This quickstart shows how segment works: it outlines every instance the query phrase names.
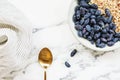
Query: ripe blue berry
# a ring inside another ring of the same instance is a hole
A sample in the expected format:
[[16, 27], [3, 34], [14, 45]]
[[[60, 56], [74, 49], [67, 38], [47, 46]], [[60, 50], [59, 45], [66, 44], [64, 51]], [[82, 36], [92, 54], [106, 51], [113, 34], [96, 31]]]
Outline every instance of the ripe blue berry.
[[101, 38], [101, 41], [106, 43], [107, 41], [107, 39], [103, 38]]
[[113, 41], [115, 43], [119, 41], [119, 38], [114, 38]]
[[91, 27], [92, 26], [88, 25], [86, 26], [86, 30], [90, 32], [91, 31]]
[[98, 38], [96, 41], [96, 44], [100, 44], [101, 42], [100, 38], [99, 40]]
[[84, 19], [86, 19], [90, 17], [91, 15], [91, 13], [87, 13], [84, 15]]
[[93, 39], [91, 38], [93, 37], [89, 36], [86, 38], [90, 41]]
[[102, 33], [107, 33], [107, 30], [104, 28], [102, 31]]
[[70, 68], [71, 66], [66, 60], [65, 65], [66, 67]]
[[85, 8], [89, 8], [89, 4], [83, 0], [80, 1], [80, 6], [84, 7]]
[[102, 29], [101, 28], [99, 25], [94, 25], [94, 31], [98, 31]]
[[106, 8], [105, 11], [105, 12], [108, 17], [112, 15], [111, 14], [110, 10]]
[[81, 25], [77, 24], [76, 26], [75, 24], [75, 29], [78, 30], [78, 31], [83, 29], [83, 27]]
[[93, 16], [95, 14], [96, 10], [94, 9], [89, 9], [89, 11]]
[[115, 43], [111, 41], [112, 42], [108, 42], [107, 45], [109, 46], [113, 46]]
[[80, 37], [84, 36], [83, 35], [83, 34], [80, 30], [78, 33], [79, 38]]
[[89, 24], [90, 20], [89, 18], [85, 20], [84, 25], [85, 25]]
[[91, 4], [90, 6], [91, 8], [98, 9], [98, 6], [95, 4]]
[[113, 18], [113, 16], [111, 16], [107, 18], [107, 22], [110, 23], [112, 22]]
[[76, 6], [75, 8], [75, 12], [78, 12], [76, 11], [80, 10], [80, 6]]
[[97, 17], [95, 15], [91, 15], [90, 17], [91, 19], [95, 19]]
[[72, 51], [70, 56], [73, 57], [77, 52], [77, 50], [75, 49]]
[[95, 14], [97, 16], [101, 15], [101, 11], [99, 10], [97, 10]]
[[107, 45], [104, 43], [99, 43], [101, 44], [96, 44], [96, 47], [103, 48]]
[[96, 24], [96, 20], [95, 19], [91, 19], [91, 24]]
[[103, 21], [99, 21], [98, 24], [102, 27], [106, 26], [105, 25]]

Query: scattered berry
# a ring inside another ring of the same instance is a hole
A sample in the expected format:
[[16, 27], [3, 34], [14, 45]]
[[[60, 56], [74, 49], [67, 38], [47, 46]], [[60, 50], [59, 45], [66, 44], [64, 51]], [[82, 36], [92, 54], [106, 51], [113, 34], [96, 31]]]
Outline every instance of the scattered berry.
[[70, 56], [73, 57], [77, 52], [77, 50], [75, 49], [72, 51]]
[[66, 67], [70, 68], [71, 66], [66, 60], [65, 65]]

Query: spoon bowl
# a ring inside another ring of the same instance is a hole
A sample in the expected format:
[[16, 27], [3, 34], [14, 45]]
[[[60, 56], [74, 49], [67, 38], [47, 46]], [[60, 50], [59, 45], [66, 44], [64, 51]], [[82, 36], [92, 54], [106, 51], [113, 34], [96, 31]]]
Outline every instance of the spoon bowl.
[[38, 57], [38, 61], [44, 69], [44, 80], [46, 80], [46, 71], [48, 67], [52, 64], [53, 58], [51, 51], [47, 48], [43, 48], [40, 52]]

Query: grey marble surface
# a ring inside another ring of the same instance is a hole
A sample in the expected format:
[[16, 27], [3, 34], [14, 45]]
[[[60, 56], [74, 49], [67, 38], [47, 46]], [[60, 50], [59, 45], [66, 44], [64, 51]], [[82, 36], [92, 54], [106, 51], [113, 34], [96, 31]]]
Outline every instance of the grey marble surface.
[[[34, 55], [34, 59], [35, 61], [26, 67], [24, 75], [23, 73], [22, 73], [17, 76], [16, 76], [14, 80], [42, 80], [43, 78], [43, 70], [37, 61], [37, 54], [41, 48], [46, 47], [50, 48], [53, 54], [54, 58], [53, 64], [51, 66], [48, 70], [48, 80], [54, 79], [55, 80], [120, 80], [120, 63], [119, 65], [120, 57], [120, 50], [118, 49], [113, 51], [105, 52], [100, 52], [94, 51], [85, 47], [78, 42], [74, 37], [69, 29], [69, 27], [67, 24], [63, 24], [63, 25], [53, 27], [45, 28], [41, 30], [35, 29], [33, 29], [34, 48], [32, 54]], [[75, 56], [71, 58], [70, 56], [70, 52], [74, 49], [77, 49], [78, 51], [78, 52]], [[68, 68], [64, 65], [65, 61], [67, 61], [72, 65], [70, 66], [72, 67]], [[96, 53], [99, 54], [99, 53], [103, 55], [95, 55]]]
[[[33, 48], [31, 52], [32, 62], [25, 67], [26, 68], [22, 70], [22, 72], [15, 76], [14, 80], [43, 80], [43, 70], [39, 64], [37, 60], [38, 54], [41, 48], [42, 49], [44, 47], [48, 47], [52, 51], [54, 59], [53, 63], [47, 71], [47, 80], [120, 80], [120, 63], [119, 65], [120, 57], [120, 50], [118, 49], [113, 51], [105, 52], [100, 52], [94, 51], [85, 47], [79, 43], [73, 35], [70, 29], [68, 24], [64, 23], [64, 22], [67, 18], [69, 7], [71, 0], [53, 0], [54, 3], [53, 4], [51, 0], [36, 0], [37, 1], [31, 0], [28, 4], [28, 0], [18, 0], [9, 1], [11, 2], [27, 16], [35, 25], [33, 28], [33, 40]], [[71, 58], [70, 56], [70, 52], [74, 49], [76, 49], [79, 51], [78, 52], [75, 56]], [[72, 65], [70, 66], [72, 67], [68, 68], [64, 65], [65, 61], [67, 61]], [[49, 10], [47, 11], [43, 11], [47, 9], [46, 8], [44, 4], [47, 4], [48, 7], [49, 5]], [[97, 54], [101, 53], [102, 55], [97, 56], [94, 54], [98, 53]], [[66, 6], [64, 9], [64, 4]], [[40, 8], [38, 11], [38, 7]], [[41, 13], [41, 11], [43, 12], [45, 13]], [[62, 7], [59, 6], [63, 5]], [[49, 13], [49, 15], [46, 14]], [[24, 5], [23, 2], [23, 1], [24, 1]], [[27, 4], [28, 6], [25, 5]]]

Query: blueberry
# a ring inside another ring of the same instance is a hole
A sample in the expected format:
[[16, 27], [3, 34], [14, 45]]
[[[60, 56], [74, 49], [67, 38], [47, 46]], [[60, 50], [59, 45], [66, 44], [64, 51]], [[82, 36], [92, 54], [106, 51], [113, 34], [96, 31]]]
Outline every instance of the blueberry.
[[95, 32], [93, 31], [91, 31], [90, 34], [91, 37], [94, 37]]
[[105, 34], [102, 34], [101, 37], [103, 38], [107, 38], [106, 32]]
[[101, 35], [101, 33], [97, 33], [94, 35], [94, 39], [98, 39]]
[[99, 38], [95, 35], [97, 34], [95, 34], [93, 39], [96, 40]]
[[87, 38], [89, 34], [89, 32], [85, 32], [87, 33], [84, 33], [83, 37], [87, 39]]
[[91, 24], [96, 24], [96, 20], [95, 19], [91, 19]]
[[94, 25], [94, 31], [100, 31], [101, 29], [102, 28], [98, 25]]
[[93, 16], [95, 14], [96, 10], [94, 9], [89, 9], [89, 11]]
[[92, 26], [88, 25], [86, 26], [86, 30], [90, 32], [91, 31], [91, 27]]
[[105, 26], [105, 28], [108, 32], [110, 30], [109, 26]]
[[104, 28], [105, 26], [104, 22], [102, 21], [100, 21], [98, 22], [99, 26], [100, 26]]
[[92, 0], [82, 0], [88, 3]]
[[96, 44], [96, 47], [103, 48], [107, 45], [104, 43], [99, 43], [101, 44]]
[[101, 42], [100, 38], [99, 40], [98, 38], [96, 41], [96, 44], [100, 44]]
[[97, 16], [101, 15], [101, 11], [99, 10], [97, 10], [95, 14]]
[[83, 25], [84, 21], [85, 21], [83, 17], [80, 21], [80, 25]]
[[78, 2], [83, 1], [87, 2], [88, 3], [92, 0], [78, 0]]
[[115, 36], [116, 38], [120, 38], [120, 33], [116, 33]]
[[70, 56], [73, 57], [77, 52], [77, 50], [75, 49], [72, 51]]
[[97, 43], [95, 44], [97, 48], [98, 47], [100, 46], [100, 43]]
[[108, 33], [115, 34], [115, 31], [111, 30], [108, 31], [110, 32]]
[[84, 0], [88, 3], [92, 0]]
[[80, 17], [80, 11], [79, 9], [76, 13], [76, 17], [79, 21]]
[[93, 37], [89, 36], [86, 38], [90, 41], [93, 39], [91, 38]]
[[91, 8], [98, 9], [98, 6], [95, 4], [91, 4], [90, 6]]
[[94, 41], [92, 40], [89, 42], [92, 44], [94, 44]]
[[107, 41], [111, 41], [113, 37], [113, 34], [110, 34], [107, 40]]
[[106, 43], [107, 41], [107, 39], [103, 38], [101, 38], [101, 41]]
[[116, 25], [114, 23], [110, 23], [109, 26], [110, 29], [115, 30], [116, 30]]
[[107, 33], [107, 30], [104, 28], [102, 31], [102, 33]]
[[110, 10], [106, 8], [105, 10], [106, 16], [109, 16], [107, 17], [111, 16], [111, 14]]
[[115, 26], [113, 26], [112, 30], [114, 30], [115, 32], [116, 28], [116, 24]]
[[109, 34], [108, 32], [106, 33], [102, 33], [102, 37], [105, 38], [110, 38], [108, 37], [112, 34]]
[[65, 65], [66, 67], [70, 68], [71, 66], [66, 60]]
[[113, 22], [109, 24], [109, 26], [112, 30], [115, 25], [116, 27], [115, 23], [113, 23]]
[[83, 0], [80, 1], [80, 6], [84, 7], [85, 8], [89, 8], [89, 4]]
[[83, 39], [84, 37], [86, 40], [87, 36], [88, 35], [83, 35]]
[[89, 34], [89, 32], [86, 32], [85, 35], [88, 36]]
[[91, 19], [95, 19], [97, 17], [95, 15], [91, 15], [90, 17]]
[[78, 36], [80, 37], [84, 36], [83, 35], [81, 31], [78, 31]]
[[111, 16], [107, 18], [107, 22], [110, 23], [112, 22], [113, 16]]
[[102, 16], [101, 18], [104, 23], [107, 23], [108, 21], [106, 17]]
[[89, 24], [90, 20], [89, 18], [85, 20], [84, 25], [85, 25]]
[[77, 21], [76, 20], [75, 25], [80, 25], [79, 21]]
[[103, 48], [107, 45], [105, 43], [101, 43], [99, 47], [102, 48]]
[[82, 30], [83, 35], [87, 32], [85, 28], [83, 28], [83, 32]]
[[111, 41], [106, 44], [109, 46], [113, 46], [115, 43]]
[[78, 30], [78, 31], [83, 29], [84, 28], [80, 25], [75, 25], [75, 29]]
[[119, 41], [119, 38], [114, 38], [113, 41], [115, 43]]
[[80, 10], [80, 6], [76, 6], [75, 8], [75, 12], [78, 12], [76, 11]]
[[102, 16], [97, 16], [96, 19], [97, 22], [102, 21], [103, 21]]
[[75, 14], [73, 16], [73, 22], [75, 23], [77, 20], [77, 18]]
[[90, 17], [91, 15], [91, 13], [87, 13], [84, 15], [84, 19], [86, 19]]
[[86, 9], [82, 7], [80, 7], [80, 12], [82, 17], [86, 12]]

